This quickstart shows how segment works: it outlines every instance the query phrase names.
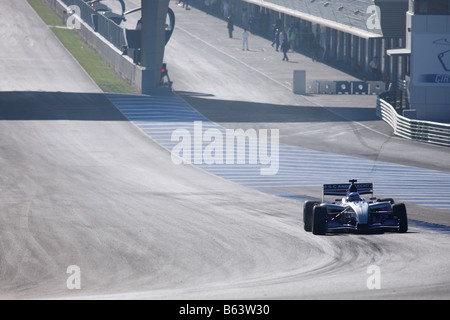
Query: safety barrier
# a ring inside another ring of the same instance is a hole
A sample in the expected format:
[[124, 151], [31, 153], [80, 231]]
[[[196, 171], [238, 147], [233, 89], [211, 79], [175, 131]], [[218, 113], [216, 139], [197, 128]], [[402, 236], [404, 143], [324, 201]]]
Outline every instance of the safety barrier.
[[[82, 1], [78, 0], [45, 0], [58, 15], [64, 19], [67, 19], [67, 12], [71, 9], [67, 6], [74, 5], [79, 6], [80, 10], [80, 17], [82, 21], [79, 29], [76, 30], [79, 36], [99, 54], [106, 63], [114, 69], [117, 74], [118, 74], [140, 92], [142, 91], [142, 67], [135, 64], [129, 56], [123, 54], [122, 48], [123, 38], [122, 39], [123, 29], [112, 21], [107, 22], [113, 29], [117, 30], [118, 38], [122, 40], [115, 44], [110, 43], [111, 37], [102, 31], [105, 35], [100, 34], [99, 30], [103, 30], [102, 23], [99, 22], [97, 32], [95, 29], [94, 21], [91, 14], [96, 14], [90, 6]], [[110, 20], [105, 17], [100, 16], [101, 21]]]
[[394, 134], [401, 137], [412, 140], [430, 143], [445, 146], [450, 146], [450, 124], [440, 123], [422, 120], [410, 119], [398, 114], [394, 107], [389, 103], [390, 97], [389, 92], [386, 92], [379, 95], [377, 99], [377, 106], [376, 111], [377, 115], [390, 125], [394, 130]]
[[121, 51], [126, 45], [126, 41], [124, 33], [124, 29], [111, 20], [100, 13], [95, 11], [89, 4], [82, 0], [61, 0], [66, 6], [70, 6], [75, 5], [80, 9], [80, 18], [92, 28], [96, 32], [100, 34], [117, 48]]

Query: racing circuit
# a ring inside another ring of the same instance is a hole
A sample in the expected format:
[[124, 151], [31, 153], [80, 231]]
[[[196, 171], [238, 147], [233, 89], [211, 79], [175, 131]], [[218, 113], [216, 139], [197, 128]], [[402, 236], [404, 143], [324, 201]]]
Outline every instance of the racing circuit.
[[[226, 32], [221, 21], [194, 9], [187, 11], [170, 2], [177, 16], [177, 26], [164, 54], [177, 94], [156, 96], [103, 94], [24, 0], [0, 2], [0, 12], [16, 12], [0, 21], [0, 40], [4, 49], [0, 53], [0, 133], [0, 198], [0, 299], [76, 298], [87, 299], [375, 299], [448, 299], [450, 295], [449, 213], [450, 209], [449, 149], [392, 137], [390, 126], [374, 117], [374, 96], [295, 96], [276, 65], [257, 62], [262, 53], [268, 61], [281, 63], [281, 57], [269, 53], [270, 43], [255, 36], [250, 39], [251, 52], [241, 52], [239, 41], [225, 42], [216, 35]], [[402, 234], [315, 236], [303, 231], [302, 206], [305, 200], [319, 197], [322, 183], [345, 182], [351, 178], [374, 183], [375, 193], [380, 196], [391, 196], [406, 203], [410, 221], [409, 232]], [[277, 175], [261, 176], [258, 165], [175, 165], [171, 158], [171, 134], [178, 128], [191, 125], [201, 120], [205, 128], [280, 129], [279, 171]], [[78, 265], [81, 271], [81, 290], [70, 290], [66, 287], [67, 267]], [[381, 289], [371, 289], [367, 287], [368, 267], [377, 265], [381, 272]], [[293, 55], [291, 60], [306, 64], [310, 62]], [[134, 6], [139, 1], [126, 1], [127, 5]], [[324, 73], [333, 71], [321, 64]]]

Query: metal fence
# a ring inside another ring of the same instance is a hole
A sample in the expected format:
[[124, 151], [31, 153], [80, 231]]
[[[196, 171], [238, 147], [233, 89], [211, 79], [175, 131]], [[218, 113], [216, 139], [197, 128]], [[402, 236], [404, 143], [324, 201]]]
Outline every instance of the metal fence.
[[445, 146], [450, 146], [450, 124], [439, 123], [435, 122], [420, 120], [410, 119], [398, 114], [396, 110], [389, 101], [393, 99], [391, 92], [386, 92], [379, 95], [377, 101], [377, 115], [389, 124], [394, 130], [394, 134], [401, 137], [412, 140], [425, 142]]
[[74, 5], [80, 8], [80, 18], [92, 28], [110, 42], [117, 48], [122, 51], [126, 45], [126, 40], [124, 32], [124, 29], [111, 20], [100, 13], [95, 11], [89, 4], [82, 0], [62, 0], [63, 3], [68, 6]]

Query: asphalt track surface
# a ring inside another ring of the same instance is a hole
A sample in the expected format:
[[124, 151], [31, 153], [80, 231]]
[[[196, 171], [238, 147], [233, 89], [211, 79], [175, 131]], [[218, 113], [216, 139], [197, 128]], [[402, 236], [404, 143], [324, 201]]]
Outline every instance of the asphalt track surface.
[[[344, 80], [355, 80], [352, 76], [320, 63], [313, 63], [310, 58], [297, 54], [290, 53], [290, 63], [281, 62], [280, 53], [274, 51], [269, 41], [253, 35], [249, 41], [250, 51], [242, 51], [241, 29], [236, 26], [233, 39], [228, 39], [225, 22], [195, 9], [186, 10], [172, 3], [177, 22], [175, 31], [166, 49], [165, 59], [177, 93], [206, 117], [226, 128], [237, 129], [280, 129], [280, 143], [327, 153], [317, 161], [335, 161], [335, 154], [354, 157], [354, 162], [360, 159], [380, 164], [391, 163], [412, 168], [425, 168], [435, 175], [445, 177], [450, 170], [450, 153], [447, 148], [410, 141], [393, 136], [391, 128], [375, 115], [376, 95], [322, 95], [300, 96], [292, 94], [292, 74], [295, 69], [307, 69], [307, 79]], [[422, 198], [422, 202], [447, 201], [448, 185], [440, 180], [407, 173], [400, 179], [386, 171], [382, 178], [376, 181], [386, 184], [396, 180], [398, 188], [396, 194], [416, 190], [415, 196]], [[448, 205], [443, 206], [442, 210], [419, 206], [414, 201], [408, 205], [411, 216], [418, 220], [449, 225]], [[289, 186], [287, 182], [285, 186], [275, 190], [284, 193], [320, 197], [320, 191], [303, 187]], [[337, 170], [326, 179], [318, 179], [317, 184], [343, 181], [342, 174], [354, 172], [354, 166], [350, 163], [347, 169]], [[403, 197], [404, 202], [411, 198], [410, 194]], [[136, 7], [136, 1], [131, 1], [130, 7]], [[126, 23], [134, 25], [131, 18]], [[367, 175], [359, 175], [366, 180]]]
[[[0, 2], [0, 12], [18, 12], [3, 18], [0, 39], [2, 47], [13, 46], [9, 55], [2, 51], [0, 62], [2, 73], [0, 100], [0, 299], [77, 298], [161, 299], [172, 298], [211, 299], [219, 298], [248, 299], [344, 299], [361, 298], [374, 299], [413, 298], [449, 299], [450, 295], [450, 276], [447, 272], [450, 260], [448, 233], [415, 226], [406, 234], [346, 235], [318, 237], [304, 232], [301, 219], [301, 205], [298, 201], [271, 196], [239, 184], [219, 178], [195, 166], [174, 166], [169, 152], [129, 122], [101, 92], [65, 50], [24, 0]], [[66, 285], [69, 265], [78, 265], [81, 271], [81, 290], [69, 290]], [[381, 289], [368, 290], [368, 267], [377, 265], [381, 272]], [[11, 65], [13, 58], [34, 63], [20, 72], [8, 72], [6, 82], [4, 70]], [[55, 53], [64, 63], [50, 63]]]

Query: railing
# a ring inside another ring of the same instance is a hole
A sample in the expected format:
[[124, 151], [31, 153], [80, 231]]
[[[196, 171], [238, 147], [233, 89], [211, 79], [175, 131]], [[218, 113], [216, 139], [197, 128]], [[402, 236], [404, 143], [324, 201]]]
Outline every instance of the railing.
[[410, 119], [398, 114], [398, 113], [389, 101], [393, 98], [391, 92], [386, 92], [378, 95], [376, 113], [394, 129], [394, 134], [401, 137], [412, 140], [425, 142], [445, 146], [450, 146], [450, 124], [447, 124], [420, 120]]
[[124, 33], [124, 29], [118, 25], [114, 22], [103, 15], [97, 12], [88, 4], [82, 0], [62, 0], [63, 3], [68, 6], [75, 5], [80, 8], [80, 18], [86, 23], [93, 29], [114, 45], [114, 46], [120, 50], [122, 50], [126, 44], [126, 41]]

